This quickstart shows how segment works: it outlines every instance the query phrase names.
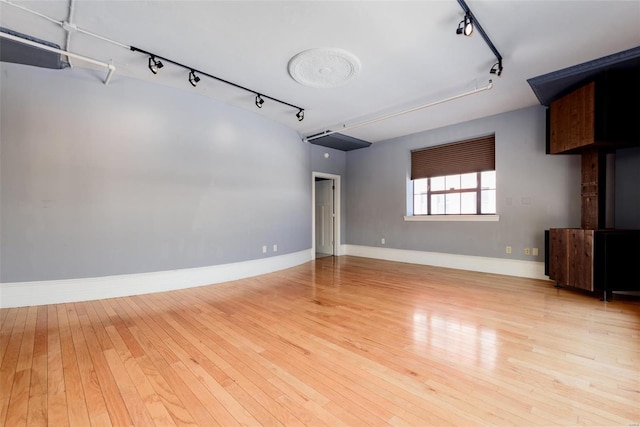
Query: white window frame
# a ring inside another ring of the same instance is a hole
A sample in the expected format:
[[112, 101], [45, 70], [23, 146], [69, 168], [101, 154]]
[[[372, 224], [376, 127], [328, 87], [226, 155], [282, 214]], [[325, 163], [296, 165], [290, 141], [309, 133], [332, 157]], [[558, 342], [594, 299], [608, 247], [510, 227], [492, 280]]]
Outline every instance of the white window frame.
[[[404, 221], [411, 222], [424, 222], [443, 221], [458, 222], [462, 221], [489, 222], [495, 222], [499, 221], [500, 217], [498, 214], [483, 214], [479, 213], [473, 214], [427, 214], [413, 215], [414, 203], [414, 181], [409, 179], [407, 195], [407, 210], [408, 214], [404, 216]], [[478, 183], [478, 193], [481, 192], [481, 183]], [[497, 184], [496, 186], [496, 193], [497, 191]]]

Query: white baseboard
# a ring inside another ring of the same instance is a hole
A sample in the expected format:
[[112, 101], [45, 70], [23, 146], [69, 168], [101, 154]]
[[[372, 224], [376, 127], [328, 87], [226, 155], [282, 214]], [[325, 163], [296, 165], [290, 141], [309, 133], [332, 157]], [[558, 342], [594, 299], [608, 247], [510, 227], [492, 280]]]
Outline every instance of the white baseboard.
[[352, 245], [343, 245], [342, 254], [348, 255], [408, 263], [427, 265], [473, 271], [498, 274], [537, 279], [548, 280], [544, 273], [544, 262], [484, 257], [420, 251]]
[[[26, 282], [0, 283], [0, 308], [19, 307], [85, 301], [167, 291], [214, 284], [265, 274], [299, 265], [312, 260], [315, 254], [309, 249], [290, 254], [236, 263], [187, 269], [91, 278]], [[537, 279], [548, 280], [544, 273], [544, 263], [540, 262], [471, 256], [409, 250], [352, 245], [340, 245], [338, 249], [339, 255], [348, 255], [393, 261], [435, 266]]]
[[0, 308], [19, 307], [74, 302], [126, 296], [182, 289], [213, 284], [255, 276], [289, 268], [310, 261], [313, 255], [310, 249], [290, 254], [242, 262], [195, 268], [91, 278], [26, 282], [0, 283]]

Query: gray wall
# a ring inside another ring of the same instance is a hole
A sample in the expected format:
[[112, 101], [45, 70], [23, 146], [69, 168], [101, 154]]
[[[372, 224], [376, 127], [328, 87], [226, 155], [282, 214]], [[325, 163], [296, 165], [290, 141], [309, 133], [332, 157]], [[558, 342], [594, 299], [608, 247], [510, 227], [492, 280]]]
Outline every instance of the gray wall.
[[[551, 156], [545, 154], [545, 113], [543, 107], [532, 107], [503, 114], [377, 143], [367, 149], [347, 153], [348, 184], [347, 189], [347, 243], [355, 245], [382, 246], [381, 237], [386, 239], [385, 247], [456, 254], [544, 261], [544, 230], [551, 227], [575, 227], [580, 225], [580, 161], [578, 156]], [[485, 135], [493, 132], [496, 136], [497, 211], [500, 216], [500, 222], [407, 222], [403, 220], [410, 199], [410, 150]], [[540, 249], [540, 257], [524, 256], [524, 247]], [[504, 253], [507, 244], [513, 248], [511, 256]]]
[[640, 229], [640, 148], [635, 148], [631, 149], [620, 149], [616, 151], [615, 184], [615, 192], [616, 196], [615, 209], [615, 224], [616, 228], [627, 228]]
[[[201, 96], [116, 75], [107, 87], [91, 72], [76, 70], [53, 71], [11, 64], [1, 64], [1, 226], [0, 281], [9, 282], [103, 276], [215, 265], [295, 252], [310, 248], [311, 196], [309, 143], [302, 143], [295, 132], [251, 112], [230, 107]], [[262, 255], [262, 245], [267, 245], [270, 253]], [[278, 244], [278, 253], [272, 253], [272, 244]]]
[[[382, 142], [365, 149], [343, 152], [301, 142], [296, 133], [250, 112], [225, 106], [211, 99], [154, 84], [116, 76], [107, 87], [100, 82], [101, 74], [78, 70], [55, 71], [2, 63], [0, 86], [0, 281], [5, 282], [74, 278], [148, 272], [221, 264], [301, 251], [311, 247], [311, 170], [342, 176], [342, 243], [380, 247], [384, 236], [386, 247], [483, 256], [543, 261], [543, 230], [550, 227], [577, 227], [580, 223], [580, 156], [549, 156], [544, 153], [544, 108], [534, 107]], [[405, 222], [409, 184], [410, 150], [491, 133], [496, 132], [499, 222]], [[616, 227], [640, 228], [640, 149], [618, 150], [616, 170]], [[523, 255], [523, 247], [540, 247], [539, 258]], [[505, 255], [505, 245], [513, 246], [513, 255]], [[262, 245], [269, 247], [269, 254], [262, 254]], [[273, 243], [278, 245], [278, 253], [271, 252]]]

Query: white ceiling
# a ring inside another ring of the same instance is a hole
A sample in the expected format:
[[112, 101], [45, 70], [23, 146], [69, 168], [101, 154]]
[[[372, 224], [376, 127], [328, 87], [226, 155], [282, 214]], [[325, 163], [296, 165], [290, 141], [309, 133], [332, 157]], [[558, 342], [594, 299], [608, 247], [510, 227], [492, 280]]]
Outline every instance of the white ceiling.
[[[469, 38], [454, 33], [464, 13], [456, 0], [432, 1], [133, 1], [58, 0], [13, 2], [59, 21], [67, 21], [72, 6], [71, 22], [80, 28], [130, 46], [134, 46], [306, 109], [304, 122], [297, 122], [295, 109], [267, 100], [261, 110], [254, 106], [254, 95], [205, 77], [195, 89], [187, 81], [188, 70], [166, 63], [156, 76], [147, 69], [148, 56], [78, 32], [72, 32], [67, 42], [67, 33], [61, 26], [0, 0], [0, 26], [58, 44], [64, 49], [115, 65], [116, 71], [109, 85], [126, 76], [170, 86], [228, 103], [278, 121], [306, 136], [329, 129], [334, 130], [486, 86], [493, 77], [493, 89], [343, 133], [373, 142], [539, 104], [526, 79], [640, 46], [640, 1], [467, 0], [468, 5], [504, 59], [504, 72], [500, 78], [488, 73], [496, 58], [477, 31]], [[288, 61], [303, 50], [330, 47], [347, 50], [362, 62], [359, 76], [338, 88], [315, 88], [303, 86], [288, 75]], [[73, 67], [88, 66], [77, 60], [72, 60]]]

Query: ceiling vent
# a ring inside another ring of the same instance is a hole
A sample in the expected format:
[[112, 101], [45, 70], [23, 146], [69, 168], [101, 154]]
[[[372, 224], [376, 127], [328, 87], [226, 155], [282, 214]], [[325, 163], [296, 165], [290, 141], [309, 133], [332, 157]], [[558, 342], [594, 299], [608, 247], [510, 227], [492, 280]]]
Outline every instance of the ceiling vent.
[[[63, 61], [60, 54], [56, 53], [4, 38], [0, 38], [0, 61], [40, 67], [52, 69], [63, 69], [69, 67], [69, 62]], [[36, 38], [1, 27], [0, 28], [1, 32], [45, 45], [53, 48], [60, 49], [58, 45]]]
[[349, 151], [357, 149], [369, 147], [372, 143], [353, 137], [338, 133], [332, 133], [322, 137], [320, 133], [309, 138], [316, 138], [309, 141], [312, 144], [318, 145], [343, 151]]

